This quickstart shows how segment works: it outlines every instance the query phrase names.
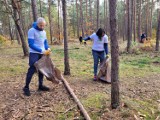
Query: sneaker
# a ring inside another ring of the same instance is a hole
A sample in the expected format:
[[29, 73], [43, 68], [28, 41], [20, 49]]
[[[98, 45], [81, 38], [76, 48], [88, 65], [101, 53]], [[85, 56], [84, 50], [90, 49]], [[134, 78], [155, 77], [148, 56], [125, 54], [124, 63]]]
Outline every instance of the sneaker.
[[40, 86], [38, 90], [41, 91], [49, 91], [50, 89], [48, 87], [44, 86]]
[[96, 81], [97, 81], [97, 76], [95, 74], [93, 80]]
[[26, 96], [30, 96], [31, 95], [30, 92], [29, 88], [24, 87], [23, 89], [25, 97]]

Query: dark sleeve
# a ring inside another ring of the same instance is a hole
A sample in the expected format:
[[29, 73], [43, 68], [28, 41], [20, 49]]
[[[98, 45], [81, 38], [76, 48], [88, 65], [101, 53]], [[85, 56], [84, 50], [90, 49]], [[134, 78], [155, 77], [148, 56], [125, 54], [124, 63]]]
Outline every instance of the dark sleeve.
[[84, 38], [82, 39], [86, 41], [92, 39], [89, 37]]
[[108, 54], [108, 43], [104, 43], [104, 45], [105, 53]]

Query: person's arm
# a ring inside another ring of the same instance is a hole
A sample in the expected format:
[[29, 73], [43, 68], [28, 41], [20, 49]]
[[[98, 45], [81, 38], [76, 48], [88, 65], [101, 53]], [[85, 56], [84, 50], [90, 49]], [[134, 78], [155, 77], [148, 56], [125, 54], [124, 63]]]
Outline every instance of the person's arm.
[[108, 36], [106, 34], [105, 36], [104, 40], [105, 38], [104, 43], [104, 49], [107, 56], [109, 52], [108, 51]]
[[46, 38], [44, 42], [45, 50], [48, 50], [49, 46]]
[[89, 35], [88, 37], [82, 39], [86, 41], [91, 39]]
[[108, 43], [104, 43], [104, 49], [107, 56], [108, 54]]
[[34, 32], [31, 28], [28, 32], [28, 43], [30, 48], [38, 52], [42, 52], [42, 49], [41, 49], [34, 44], [35, 39], [34, 38]]

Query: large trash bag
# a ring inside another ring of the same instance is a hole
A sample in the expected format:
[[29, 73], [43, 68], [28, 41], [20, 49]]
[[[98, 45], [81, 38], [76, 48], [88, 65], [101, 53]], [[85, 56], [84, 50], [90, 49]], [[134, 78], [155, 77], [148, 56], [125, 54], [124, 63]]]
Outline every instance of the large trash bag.
[[111, 83], [111, 69], [109, 65], [109, 58], [105, 58], [103, 62], [100, 64], [97, 78], [100, 80], [107, 82], [107, 83]]
[[41, 59], [36, 62], [35, 62], [34, 66], [36, 67], [37, 71], [42, 73], [47, 79], [48, 80], [54, 83], [58, 83], [56, 84], [60, 83], [61, 79], [62, 81], [62, 76], [60, 70], [57, 68], [56, 68], [51, 59], [50, 56], [43, 55]]

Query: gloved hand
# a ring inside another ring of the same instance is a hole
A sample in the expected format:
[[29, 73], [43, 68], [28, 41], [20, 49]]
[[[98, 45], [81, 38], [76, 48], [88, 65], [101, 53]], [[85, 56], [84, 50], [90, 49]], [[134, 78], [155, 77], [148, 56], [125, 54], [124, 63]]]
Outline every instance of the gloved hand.
[[82, 43], [87, 42], [84, 40], [82, 40]]
[[107, 60], [109, 57], [108, 53], [106, 56]]
[[46, 55], [50, 55], [51, 51], [52, 50], [46, 50], [42, 52], [44, 53], [42, 54]]
[[48, 48], [48, 51], [52, 52], [50, 48]]

